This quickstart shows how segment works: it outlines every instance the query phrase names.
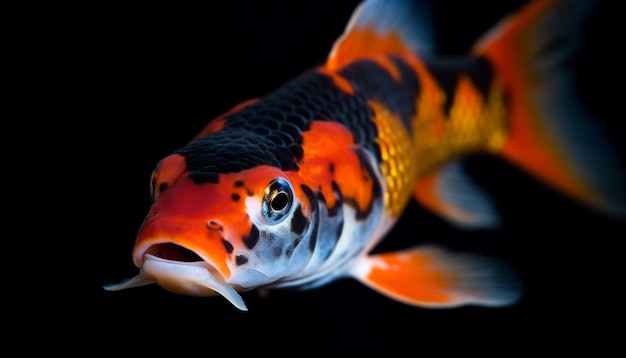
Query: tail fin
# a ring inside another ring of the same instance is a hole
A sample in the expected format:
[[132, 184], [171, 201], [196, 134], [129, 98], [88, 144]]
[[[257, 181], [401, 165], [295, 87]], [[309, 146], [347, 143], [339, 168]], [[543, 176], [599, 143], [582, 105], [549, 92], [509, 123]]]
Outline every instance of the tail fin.
[[509, 124], [510, 138], [501, 151], [502, 156], [527, 170], [534, 175], [582, 202], [619, 217], [626, 217], [626, 175], [617, 155], [609, 143], [603, 129], [580, 101], [585, 99], [577, 96], [572, 61], [582, 48], [583, 28], [598, 1], [588, 0], [540, 0], [532, 2], [519, 12], [506, 19], [474, 47], [475, 54], [489, 59], [504, 82], [509, 94], [510, 116]]
[[338, 70], [358, 59], [371, 58], [383, 54], [392, 54], [399, 55], [414, 54], [433, 50], [434, 45], [430, 15], [430, 8], [426, 5], [426, 1], [406, 0], [369, 0], [361, 3], [354, 12], [342, 36], [336, 41], [329, 55], [326, 65], [330, 70]]

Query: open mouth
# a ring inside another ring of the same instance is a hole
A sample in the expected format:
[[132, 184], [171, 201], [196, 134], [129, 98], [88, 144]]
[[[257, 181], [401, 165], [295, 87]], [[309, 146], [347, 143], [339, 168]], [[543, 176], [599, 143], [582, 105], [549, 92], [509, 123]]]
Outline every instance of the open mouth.
[[230, 285], [226, 283], [222, 275], [211, 265], [193, 252], [180, 246], [170, 243], [153, 245], [143, 254], [143, 264], [138, 275], [122, 283], [103, 286], [107, 290], [114, 291], [156, 283], [165, 289], [177, 293], [193, 296], [214, 296], [219, 294], [240, 310], [247, 311], [247, 307], [238, 292]]
[[151, 245], [144, 253], [144, 260], [147, 254], [163, 259], [173, 261], [177, 261], [187, 263], [203, 262], [204, 260], [197, 254], [191, 250], [179, 245], [172, 243], [167, 242], [165, 243], [160, 243]]

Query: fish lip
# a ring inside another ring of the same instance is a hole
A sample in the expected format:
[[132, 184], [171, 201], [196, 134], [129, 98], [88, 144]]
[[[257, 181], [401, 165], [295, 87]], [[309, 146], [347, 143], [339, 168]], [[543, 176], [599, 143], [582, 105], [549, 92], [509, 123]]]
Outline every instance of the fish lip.
[[[196, 277], [204, 275], [208, 272], [218, 282], [222, 284], [226, 284], [224, 277], [209, 263], [205, 260], [201, 261], [192, 261], [190, 262], [166, 259], [145, 252], [142, 257], [142, 269], [146, 275], [153, 277], [156, 282], [160, 284], [163, 278], [179, 278], [179, 276], [192, 279]], [[211, 296], [217, 293], [213, 290], [213, 294], [209, 292], [204, 293], [200, 291], [195, 292], [192, 289], [188, 292], [180, 292], [188, 295], [199, 296]]]
[[[190, 267], [192, 266], [206, 269], [223, 283], [228, 279], [230, 273], [221, 271], [218, 265], [212, 262], [209, 256], [203, 252], [178, 242], [169, 238], [163, 238], [154, 240], [136, 248], [134, 253], [136, 266], [141, 268], [145, 267], [146, 261], [151, 260], [165, 264], [175, 264], [181, 267]], [[171, 244], [175, 247], [181, 248], [190, 252], [196, 255], [195, 259], [167, 258], [160, 256], [164, 254], [157, 249], [160, 245], [168, 245]], [[154, 249], [157, 251], [152, 251]]]
[[182, 261], [165, 259], [151, 254], [147, 252], [143, 254], [143, 266], [148, 261], [154, 261], [169, 264], [174, 264], [177, 266], [187, 266], [196, 267], [209, 270], [213, 274], [217, 274], [223, 281], [223, 276], [209, 263], [205, 260], [201, 261]]
[[227, 283], [223, 275], [208, 262], [206, 260], [202, 261], [185, 262], [165, 259], [144, 252], [140, 275], [150, 279], [169, 291], [186, 295], [203, 297], [221, 295], [237, 308], [244, 311], [247, 310], [246, 306], [238, 292], [238, 288]]

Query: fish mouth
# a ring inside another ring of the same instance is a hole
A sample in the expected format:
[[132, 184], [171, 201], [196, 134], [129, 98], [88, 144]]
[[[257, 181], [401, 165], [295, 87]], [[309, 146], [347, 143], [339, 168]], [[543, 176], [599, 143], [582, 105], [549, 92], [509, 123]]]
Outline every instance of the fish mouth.
[[118, 284], [105, 285], [104, 290], [115, 291], [142, 286], [155, 283], [169, 291], [190, 296], [198, 296], [203, 297], [221, 295], [237, 308], [243, 311], [248, 311], [242, 298], [234, 287], [227, 283], [222, 275], [208, 262], [190, 250], [174, 244], [156, 244], [147, 249], [142, 256], [143, 262], [138, 275]]

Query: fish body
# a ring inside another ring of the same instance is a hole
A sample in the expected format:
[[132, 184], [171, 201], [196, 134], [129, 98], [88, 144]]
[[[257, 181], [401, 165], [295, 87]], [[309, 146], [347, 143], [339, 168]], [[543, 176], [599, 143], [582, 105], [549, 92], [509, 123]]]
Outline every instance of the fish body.
[[240, 293], [258, 288], [315, 288], [340, 278], [354, 278], [386, 296], [408, 304], [425, 307], [451, 307], [468, 304], [498, 306], [514, 304], [522, 294], [517, 276], [503, 264], [479, 255], [453, 253], [432, 245], [376, 254], [371, 253], [399, 219], [412, 198], [457, 226], [469, 229], [496, 227], [500, 217], [484, 192], [466, 177], [459, 162], [473, 154], [492, 154], [516, 164], [555, 189], [604, 212], [623, 218], [625, 211], [624, 174], [598, 128], [571, 90], [567, 61], [577, 49], [577, 35], [594, 1], [532, 1], [503, 21], [477, 42], [466, 56], [439, 58], [429, 32], [427, 13], [418, 2], [369, 0], [360, 4], [323, 65], [306, 72], [266, 96], [242, 103], [212, 121], [190, 142], [160, 161], [150, 178], [153, 203], [139, 231], [132, 256], [140, 275], [120, 284], [104, 286], [111, 291], [155, 283], [173, 292], [197, 296], [222, 295], [240, 310], [247, 310]]

